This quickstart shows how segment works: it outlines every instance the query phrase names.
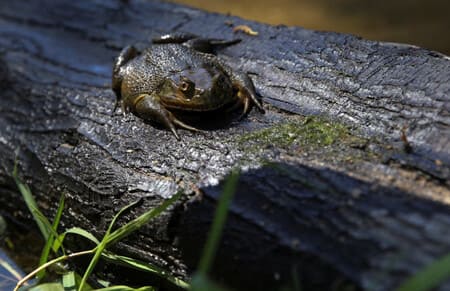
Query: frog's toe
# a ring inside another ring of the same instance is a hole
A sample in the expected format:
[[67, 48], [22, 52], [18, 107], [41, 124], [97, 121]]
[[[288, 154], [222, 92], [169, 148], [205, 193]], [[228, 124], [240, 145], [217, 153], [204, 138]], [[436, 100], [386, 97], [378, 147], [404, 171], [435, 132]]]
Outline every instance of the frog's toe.
[[265, 113], [265, 109], [264, 109], [262, 104], [260, 100], [258, 99], [257, 98], [253, 93], [250, 98], [256, 106], [260, 112], [264, 114]]
[[181, 139], [177, 133], [177, 132], [174, 126], [172, 125], [174, 124], [170, 124], [169, 127], [172, 133], [173, 133], [177, 140], [181, 140]]
[[135, 99], [134, 109], [137, 115], [142, 118], [159, 122], [167, 128], [170, 129], [177, 139], [180, 139], [176, 131], [175, 126], [173, 120], [176, 118], [160, 104], [158, 96], [146, 94], [142, 94]]
[[261, 113], [265, 113], [265, 111], [260, 100], [257, 98], [255, 93], [253, 89], [249, 90], [249, 89], [239, 84], [234, 84], [236, 85], [234, 86], [238, 88], [238, 97], [241, 101], [242, 102], [244, 107], [243, 111], [243, 115], [244, 115], [250, 111], [251, 107], [253, 103], [258, 109]]
[[250, 103], [249, 98], [244, 98], [243, 105], [243, 111], [242, 116], [243, 116], [249, 112], [250, 108]]
[[174, 117], [173, 116], [172, 122], [181, 128], [196, 132], [199, 132], [200, 130], [196, 128], [186, 124], [179, 120]]
[[233, 108], [237, 106], [239, 106], [239, 108], [242, 108], [242, 112], [241, 113], [237, 119], [239, 120], [245, 117], [249, 112], [251, 110], [250, 99], [246, 98], [242, 98], [236, 105], [231, 108]]
[[171, 131], [179, 141], [181, 139], [177, 133], [175, 125], [181, 128], [193, 131], [201, 131], [196, 128], [186, 124], [176, 118], [171, 112], [166, 109], [160, 104], [159, 97], [155, 95], [143, 94], [136, 98], [135, 105], [135, 109], [137, 114], [142, 118], [157, 121], [163, 125]]

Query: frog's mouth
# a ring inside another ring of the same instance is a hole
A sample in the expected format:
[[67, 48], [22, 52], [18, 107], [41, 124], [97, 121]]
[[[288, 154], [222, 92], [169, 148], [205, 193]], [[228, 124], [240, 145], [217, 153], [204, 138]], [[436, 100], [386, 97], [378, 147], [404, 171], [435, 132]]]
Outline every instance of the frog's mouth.
[[223, 72], [215, 68], [196, 68], [181, 71], [172, 74], [167, 77], [160, 88], [159, 95], [161, 103], [167, 108], [188, 111], [212, 111], [220, 108], [226, 104], [235, 100], [232, 84], [230, 78]]

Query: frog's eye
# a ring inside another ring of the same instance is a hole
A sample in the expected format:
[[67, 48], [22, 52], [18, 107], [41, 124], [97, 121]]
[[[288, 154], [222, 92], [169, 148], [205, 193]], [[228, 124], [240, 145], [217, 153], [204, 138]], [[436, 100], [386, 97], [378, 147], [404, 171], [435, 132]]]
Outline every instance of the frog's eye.
[[185, 97], [189, 99], [193, 97], [195, 90], [195, 83], [185, 77], [183, 77], [182, 76], [181, 81], [179, 84], [179, 88], [183, 93]]
[[183, 81], [182, 83], [181, 81], [180, 88], [181, 90], [185, 92], [189, 90], [190, 84], [187, 82]]

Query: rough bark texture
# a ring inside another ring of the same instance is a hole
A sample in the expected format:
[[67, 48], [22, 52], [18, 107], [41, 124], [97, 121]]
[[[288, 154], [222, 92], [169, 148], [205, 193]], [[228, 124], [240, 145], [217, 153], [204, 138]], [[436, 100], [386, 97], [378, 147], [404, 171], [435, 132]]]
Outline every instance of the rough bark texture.
[[[142, 206], [129, 214], [129, 218], [183, 189], [186, 194], [180, 203], [137, 234], [116, 246], [115, 251], [158, 264], [178, 276], [187, 277], [195, 267], [225, 175], [234, 167], [244, 168], [213, 273], [214, 277], [238, 289], [271, 289], [288, 285], [295, 277], [307, 288], [323, 289], [349, 282], [368, 290], [388, 290], [427, 264], [450, 251], [450, 154], [450, 61], [448, 57], [416, 47], [363, 40], [354, 36], [289, 27], [275, 27], [161, 2], [125, 1], [36, 1], [0, 1], [0, 208], [22, 218], [25, 214], [10, 175], [17, 148], [21, 173], [47, 214], [52, 214], [62, 191], [69, 197], [63, 226], [82, 226], [100, 235], [117, 210], [140, 197], [146, 197]], [[170, 32], [188, 32], [207, 37], [242, 38], [242, 42], [219, 52], [219, 56], [231, 65], [248, 71], [264, 101], [267, 112], [264, 116], [254, 111], [245, 119], [225, 127], [195, 133], [179, 130], [183, 141], [177, 142], [170, 132], [156, 128], [135, 117], [113, 112], [115, 97], [109, 86], [112, 64], [121, 47], [130, 44], [146, 47], [150, 38]], [[233, 33], [229, 23], [249, 25], [260, 34], [255, 37]]]

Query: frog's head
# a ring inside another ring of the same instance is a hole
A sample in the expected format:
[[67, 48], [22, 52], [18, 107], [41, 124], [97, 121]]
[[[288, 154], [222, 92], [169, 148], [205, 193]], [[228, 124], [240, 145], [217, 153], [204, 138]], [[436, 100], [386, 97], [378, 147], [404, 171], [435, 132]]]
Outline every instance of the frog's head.
[[229, 76], [220, 69], [213, 67], [200, 67], [198, 68], [191, 68], [170, 74], [164, 81], [160, 89], [158, 94], [163, 105], [167, 108], [171, 108], [192, 111], [210, 111], [219, 108], [225, 104], [233, 101], [234, 96], [232, 83]]

